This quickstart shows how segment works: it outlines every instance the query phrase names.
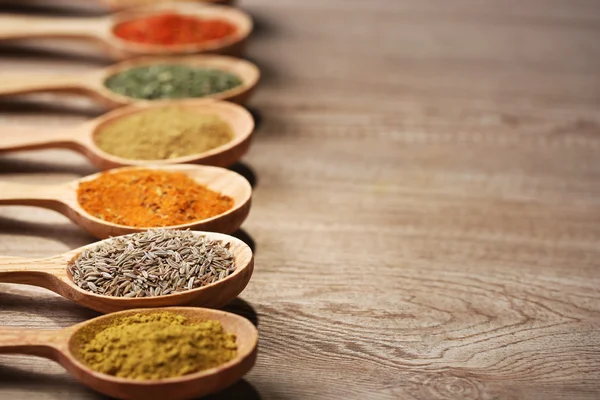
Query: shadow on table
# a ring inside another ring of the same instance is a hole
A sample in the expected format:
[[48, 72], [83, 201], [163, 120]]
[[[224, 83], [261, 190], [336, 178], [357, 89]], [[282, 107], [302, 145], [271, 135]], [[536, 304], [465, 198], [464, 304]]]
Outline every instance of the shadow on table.
[[283, 29], [277, 25], [277, 20], [264, 15], [259, 10], [250, 10], [249, 13], [253, 21], [253, 29], [251, 37], [253, 39], [249, 43], [249, 48], [246, 53], [245, 58], [257, 65], [261, 73], [261, 83], [272, 83], [278, 79], [277, 68], [272, 67], [272, 64], [266, 62], [259, 56], [263, 47], [264, 41], [273, 38], [279, 37]]
[[71, 163], [65, 163], [63, 164], [54, 162], [34, 161], [31, 159], [20, 159], [0, 156], [0, 175], [5, 174], [26, 173], [24, 174], [35, 173], [60, 173], [71, 174], [83, 177], [98, 172], [98, 170], [88, 162], [84, 162], [75, 164]]
[[[65, 115], [74, 115], [87, 117], [91, 119], [100, 115], [108, 111], [85, 96], [46, 93], [44, 94], [38, 94], [16, 95], [9, 98], [0, 98], [0, 111], [16, 114], [36, 115], [41, 113], [60, 116]], [[43, 126], [37, 126], [42, 130]], [[55, 100], [60, 97], [60, 101]]]
[[[0, 216], [0, 229], [3, 234], [34, 236], [49, 238], [56, 238], [68, 246], [73, 249], [93, 243], [99, 240], [74, 224], [67, 223], [61, 224], [41, 223], [19, 220]], [[247, 244], [254, 253], [256, 250], [256, 246], [254, 241], [250, 235], [243, 229], [239, 229], [231, 235]]]
[[110, 64], [115, 61], [111, 59], [100, 50], [100, 46], [91, 45], [86, 41], [82, 41], [74, 39], [56, 40], [43, 40], [42, 44], [35, 43], [30, 40], [18, 40], [17, 39], [4, 42], [0, 46], [0, 53], [3, 57], [12, 57], [21, 60], [34, 59], [38, 62], [42, 59], [72, 62], [97, 65], [101, 66]]
[[243, 379], [226, 389], [215, 394], [203, 397], [202, 396], [202, 400], [237, 400], [241, 399], [246, 400], [260, 400], [261, 398], [260, 394], [255, 387], [245, 380]]
[[79, 305], [71, 301], [58, 296], [51, 296], [46, 295], [41, 292], [38, 296], [36, 293], [26, 294], [5, 292], [9, 284], [0, 283], [0, 302], [3, 312], [16, 312], [28, 314], [38, 314], [56, 321], [62, 323], [68, 322], [67, 326], [100, 316], [101, 314], [97, 312]]
[[[254, 94], [251, 96], [250, 105], [254, 96], [258, 95], [260, 96], [262, 86], [267, 85], [283, 84], [285, 81], [281, 76], [276, 67], [273, 66], [271, 62], [267, 61], [258, 54], [259, 50], [255, 51], [253, 50], [253, 46], [251, 41], [249, 51], [245, 54], [243, 58], [255, 64], [260, 69], [260, 80]], [[249, 110], [254, 114], [252, 109]]]
[[[58, 296], [54, 296], [50, 297], [41, 293], [37, 296], [36, 293], [26, 294], [6, 292], [6, 288], [14, 285], [11, 284], [0, 283], [0, 302], [3, 312], [12, 312], [31, 313], [49, 316], [53, 319], [64, 322], [66, 319], [74, 324], [80, 322], [103, 315], [96, 311], [83, 307], [72, 301]], [[259, 324], [259, 319], [257, 314], [253, 307], [247, 302], [240, 298], [236, 298], [222, 309], [223, 310], [243, 317], [247, 319], [257, 327]], [[188, 306], [195, 306], [193, 303]]]
[[247, 244], [251, 249], [254, 254], [256, 251], [256, 246], [255, 242], [251, 236], [244, 230], [242, 229], [238, 229], [237, 231], [231, 234], [233, 236], [237, 238]]
[[262, 113], [256, 108], [251, 107], [247, 107], [247, 109], [251, 114], [254, 120], [254, 129], [255, 131], [259, 129], [262, 124], [263, 118]]
[[[36, 391], [48, 393], [69, 393], [69, 399], [72, 396], [83, 396], [87, 399], [106, 399], [106, 397], [89, 389], [83, 385], [77, 383], [74, 378], [69, 377], [66, 373], [63, 375], [56, 375], [37, 372], [33, 372], [10, 366], [0, 365], [0, 387], [3, 389], [27, 389], [28, 393], [33, 387]], [[8, 359], [8, 357], [3, 356], [2, 358]]]
[[[23, 389], [33, 387], [41, 392], [64, 393], [69, 393], [70, 397], [78, 393], [88, 399], [108, 399], [108, 397], [93, 391], [66, 374], [62, 375], [55, 375], [38, 372], [33, 372], [10, 366], [0, 365], [0, 387], [3, 389]], [[258, 400], [262, 399], [259, 393], [249, 382], [243, 379], [228, 388], [215, 394], [201, 398], [204, 400], [227, 400], [231, 399]]]
[[0, 216], [0, 229], [3, 234], [35, 236], [58, 240], [73, 249], [96, 242], [98, 240], [74, 224], [65, 223], [61, 224], [41, 223], [17, 220]]
[[243, 317], [249, 320], [256, 327], [258, 327], [259, 323], [258, 315], [254, 309], [249, 303], [242, 299], [238, 297], [231, 302], [223, 308], [223, 310]]
[[245, 163], [241, 162], [238, 162], [227, 168], [243, 176], [250, 184], [253, 189], [257, 186], [258, 180], [256, 175], [251, 167]]

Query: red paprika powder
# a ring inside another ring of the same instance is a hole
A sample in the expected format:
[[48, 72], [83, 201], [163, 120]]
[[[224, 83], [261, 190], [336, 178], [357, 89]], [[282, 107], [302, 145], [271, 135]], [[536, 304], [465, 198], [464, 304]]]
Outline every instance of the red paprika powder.
[[236, 31], [236, 27], [232, 24], [226, 21], [218, 19], [201, 19], [196, 17], [172, 13], [163, 13], [142, 18], [126, 21], [117, 25], [114, 30], [114, 34], [124, 40], [145, 44], [170, 45], [197, 44], [212, 40], [219, 39], [232, 35]]

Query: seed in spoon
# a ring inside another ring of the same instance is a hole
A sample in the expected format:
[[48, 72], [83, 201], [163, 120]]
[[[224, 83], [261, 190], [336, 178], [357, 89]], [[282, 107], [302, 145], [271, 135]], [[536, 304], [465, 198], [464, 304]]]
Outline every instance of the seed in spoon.
[[[167, 290], [179, 292], [204, 286], [209, 282], [216, 282], [232, 274], [235, 270], [234, 256], [225, 246], [218, 242], [188, 231], [156, 229], [143, 232], [109, 239], [92, 248], [85, 250], [69, 264], [68, 268], [75, 283], [84, 290], [89, 290], [102, 295], [122, 297], [148, 297], [168, 294]], [[111, 279], [90, 281], [83, 278], [98, 273], [99, 263], [107, 266]], [[211, 259], [223, 266], [218, 272], [215, 268], [207, 268], [201, 273], [194, 273], [204, 257]], [[160, 263], [164, 268], [157, 272], [151, 286], [163, 288], [162, 292], [157, 290], [147, 290], [150, 286], [144, 272], [155, 269]], [[135, 265], [137, 269], [124, 272], [124, 268], [115, 262], [124, 256]], [[182, 257], [180, 250], [193, 248]], [[182, 262], [195, 268], [181, 267]], [[152, 254], [151, 258], [145, 257], [148, 253]], [[81, 283], [87, 281], [87, 286]], [[182, 261], [175, 262], [175, 258]]]

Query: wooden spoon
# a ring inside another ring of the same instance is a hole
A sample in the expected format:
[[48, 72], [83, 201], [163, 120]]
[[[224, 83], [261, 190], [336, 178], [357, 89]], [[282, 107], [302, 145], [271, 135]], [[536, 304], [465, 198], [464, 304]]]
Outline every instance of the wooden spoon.
[[[158, 165], [169, 165], [186, 163], [225, 166], [232, 165], [244, 155], [250, 146], [251, 136], [254, 129], [254, 121], [252, 116], [245, 108], [232, 103], [202, 99], [186, 99], [134, 104], [114, 110], [97, 118], [74, 127], [47, 129], [19, 126], [5, 126], [0, 128], [3, 133], [3, 137], [0, 141], [0, 153], [18, 151], [54, 148], [64, 148], [80, 152], [99, 168], [104, 170], [117, 167], [149, 164]], [[98, 147], [95, 142], [95, 136], [102, 127], [111, 122], [144, 110], [161, 108], [174, 106], [186, 108], [200, 114], [219, 116], [232, 127], [234, 137], [230, 142], [206, 152], [180, 157], [163, 160], [135, 160], [119, 157], [105, 152]]]
[[[246, 13], [232, 7], [202, 3], [186, 2], [178, 3], [167, 3], [130, 9], [105, 17], [88, 17], [58, 18], [25, 16], [14, 14], [5, 14], [0, 16], [0, 40], [52, 38], [72, 38], [88, 40], [101, 44], [110, 56], [119, 59], [124, 59], [142, 55], [155, 55], [186, 54], [206, 52], [212, 52], [228, 54], [240, 54], [247, 38], [252, 30], [252, 20]], [[160, 45], [141, 44], [124, 40], [114, 35], [113, 31], [116, 25], [126, 21], [160, 13], [165, 11], [188, 15], [192, 15], [202, 18], [218, 18], [229, 22], [237, 27], [236, 32], [232, 35], [219, 39], [197, 44], [173, 45], [168, 46]]]
[[152, 101], [127, 97], [112, 91], [105, 86], [104, 82], [110, 77], [119, 73], [135, 67], [148, 66], [160, 64], [173, 64], [221, 70], [231, 73], [239, 77], [242, 81], [241, 85], [232, 89], [203, 97], [203, 99], [218, 99], [231, 101], [243, 105], [249, 98], [260, 77], [260, 70], [253, 64], [244, 60], [231, 57], [215, 55], [199, 55], [197, 56], [167, 57], [144, 57], [122, 62], [109, 67], [78, 75], [68, 75], [22, 74], [0, 73], [0, 96], [15, 95], [42, 92], [52, 92], [82, 94], [93, 97], [107, 107], [114, 108], [133, 103], [143, 103]]
[[[88, 214], [79, 204], [77, 198], [77, 189], [80, 182], [97, 178], [99, 174], [94, 174], [65, 184], [51, 185], [37, 185], [0, 182], [0, 205], [12, 205], [35, 206], [51, 209], [61, 213], [96, 237], [102, 239], [114, 236], [144, 231], [151, 227], [133, 227], [111, 223]], [[217, 167], [186, 165], [176, 165], [172, 166], [154, 166], [121, 168], [113, 171], [144, 169], [177, 172], [182, 172], [200, 184], [235, 200], [233, 208], [217, 216], [185, 224], [167, 227], [175, 229], [193, 229], [226, 233], [231, 233], [238, 229], [249, 213], [252, 189], [248, 181], [240, 175], [232, 171]]]
[[[150, 3], [156, 4], [157, 3], [164, 2], [191, 1], [189, 0], [100, 0], [100, 2], [104, 4], [108, 7], [114, 10], [119, 10], [131, 7], [137, 7], [147, 5]], [[234, 0], [196, 0], [194, 1], [212, 3], [225, 4], [230, 5], [234, 3]]]
[[[14, 328], [0, 328], [0, 353], [25, 354], [48, 358], [58, 362], [71, 374], [84, 384], [103, 394], [120, 399], [141, 400], [177, 400], [188, 399], [206, 395], [223, 389], [237, 381], [252, 368], [256, 360], [258, 341], [258, 332], [252, 323], [246, 319], [237, 315], [221, 311], [198, 308], [161, 308], [157, 309], [124, 311], [103, 316], [60, 330], [45, 330]], [[219, 320], [225, 331], [235, 334], [238, 350], [235, 359], [217, 367], [181, 377], [146, 381], [119, 378], [93, 371], [80, 361], [80, 348], [85, 339], [85, 335], [99, 330], [115, 318], [138, 313], [153, 313], [156, 312], [171, 312], [180, 314], [193, 321]]]
[[95, 247], [103, 242], [93, 243], [57, 256], [43, 259], [29, 259], [14, 257], [0, 257], [0, 282], [31, 285], [45, 288], [86, 307], [105, 313], [137, 308], [194, 305], [212, 308], [220, 308], [233, 300], [241, 293], [248, 283], [253, 271], [253, 256], [252, 251], [246, 243], [232, 236], [209, 232], [194, 232], [194, 234], [230, 244], [230, 250], [234, 256], [236, 268], [232, 274], [221, 280], [206, 286], [178, 293], [152, 297], [130, 298], [100, 295], [80, 288], [75, 284], [67, 267], [84, 250]]

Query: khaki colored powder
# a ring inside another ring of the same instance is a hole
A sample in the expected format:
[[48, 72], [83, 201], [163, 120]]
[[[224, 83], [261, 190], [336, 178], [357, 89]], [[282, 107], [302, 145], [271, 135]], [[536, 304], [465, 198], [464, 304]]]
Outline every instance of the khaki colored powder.
[[80, 351], [80, 360], [95, 371], [122, 378], [142, 380], [151, 380], [182, 376], [215, 367], [233, 359], [237, 353], [236, 336], [225, 332], [219, 321], [209, 320], [202, 322], [190, 322], [183, 316], [171, 313], [163, 312], [148, 314], [137, 314], [117, 319], [104, 329], [83, 341], [83, 345]]
[[202, 114], [183, 108], [170, 106], [162, 108], [145, 110], [113, 121], [100, 128], [96, 133], [95, 138], [96, 145], [105, 152], [123, 158], [135, 160], [161, 160], [187, 156], [205, 152], [223, 145], [234, 139], [234, 133], [230, 125], [217, 116]]

